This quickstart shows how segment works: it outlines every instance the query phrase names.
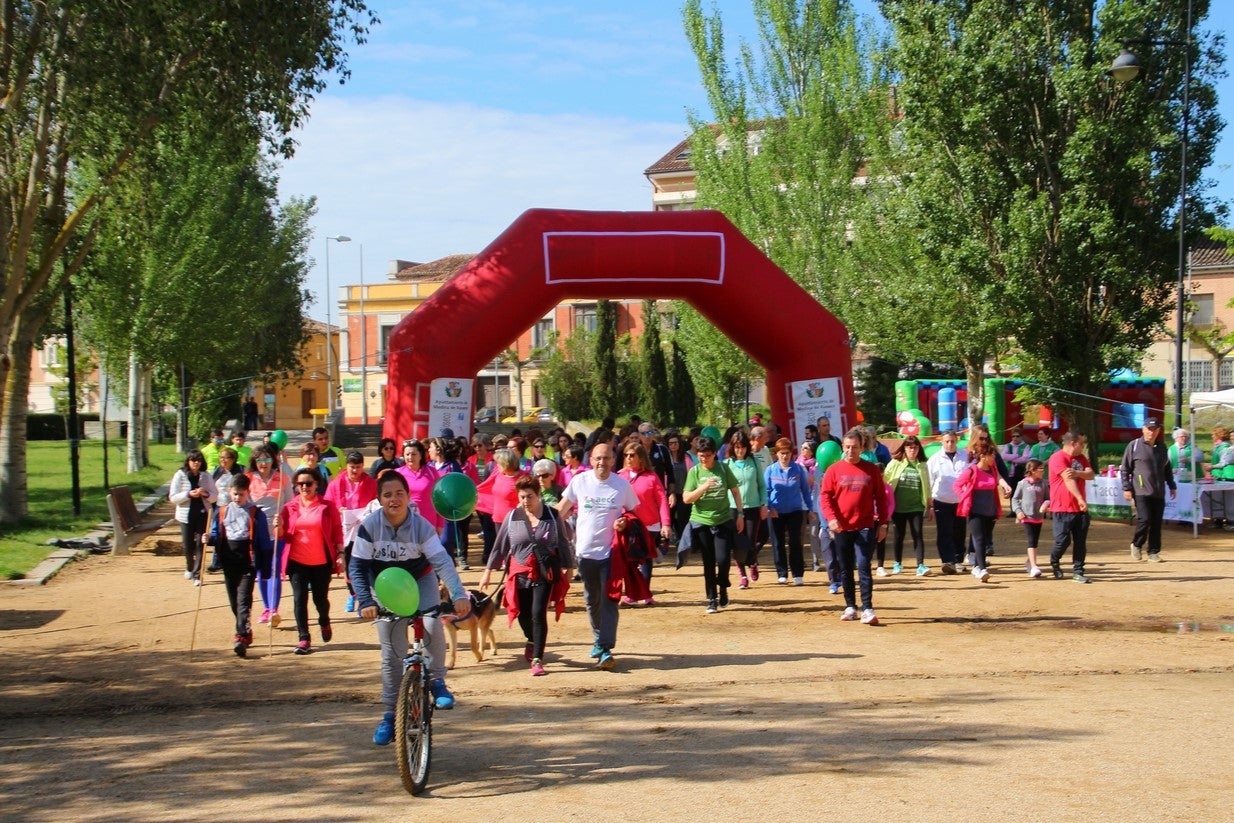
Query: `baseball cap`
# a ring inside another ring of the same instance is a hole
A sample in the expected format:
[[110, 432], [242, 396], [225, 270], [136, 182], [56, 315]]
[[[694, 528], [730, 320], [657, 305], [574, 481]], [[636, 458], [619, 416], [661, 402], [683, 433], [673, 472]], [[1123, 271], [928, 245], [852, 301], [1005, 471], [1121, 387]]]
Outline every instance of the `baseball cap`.
[[1143, 426], [1145, 428], [1161, 428], [1161, 423], [1159, 419], [1154, 417], [1150, 417], [1145, 420]]

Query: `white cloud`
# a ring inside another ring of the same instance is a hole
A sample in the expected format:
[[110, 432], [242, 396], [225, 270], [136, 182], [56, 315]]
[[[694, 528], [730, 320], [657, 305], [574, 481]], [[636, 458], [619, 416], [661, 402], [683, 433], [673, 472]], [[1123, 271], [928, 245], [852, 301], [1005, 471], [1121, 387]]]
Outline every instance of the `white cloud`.
[[[308, 287], [318, 294], [324, 293], [324, 269], [320, 262], [327, 235], [347, 234], [354, 240], [351, 248], [331, 247], [331, 287], [358, 280], [358, 242], [364, 245], [366, 281], [383, 278], [390, 259], [399, 258], [423, 262], [449, 254], [481, 251], [526, 209], [539, 207], [599, 210], [650, 210], [650, 187], [642, 172], [684, 136], [683, 124], [572, 115], [536, 115], [470, 105], [430, 103], [388, 96], [361, 100], [324, 98], [315, 103], [312, 120], [300, 135], [296, 156], [281, 169], [281, 197], [315, 195], [318, 200], [317, 232], [311, 252], [320, 261]], [[325, 319], [324, 304], [319, 299], [309, 313]]]

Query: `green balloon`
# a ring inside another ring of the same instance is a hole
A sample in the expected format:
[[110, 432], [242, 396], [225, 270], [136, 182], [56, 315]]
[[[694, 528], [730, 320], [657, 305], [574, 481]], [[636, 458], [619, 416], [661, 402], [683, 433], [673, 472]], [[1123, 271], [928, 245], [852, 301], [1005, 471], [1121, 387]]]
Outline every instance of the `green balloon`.
[[721, 437], [721, 433], [716, 426], [708, 425], [701, 430], [701, 436], [708, 437], [716, 441], [718, 445]]
[[815, 457], [816, 461], [816, 470], [824, 470], [839, 460], [842, 455], [841, 447], [832, 440], [826, 440], [819, 445], [816, 451]]
[[418, 583], [408, 571], [400, 567], [389, 567], [379, 573], [374, 582], [374, 593], [382, 606], [392, 613], [405, 617], [413, 616], [418, 609], [420, 596]]
[[288, 441], [287, 434], [283, 429], [272, 431], [269, 438], [271, 442], [281, 450], [285, 449]]
[[477, 489], [473, 481], [462, 473], [453, 472], [441, 476], [434, 485], [431, 496], [433, 506], [437, 513], [446, 519], [452, 521], [462, 520], [472, 513], [477, 503]]

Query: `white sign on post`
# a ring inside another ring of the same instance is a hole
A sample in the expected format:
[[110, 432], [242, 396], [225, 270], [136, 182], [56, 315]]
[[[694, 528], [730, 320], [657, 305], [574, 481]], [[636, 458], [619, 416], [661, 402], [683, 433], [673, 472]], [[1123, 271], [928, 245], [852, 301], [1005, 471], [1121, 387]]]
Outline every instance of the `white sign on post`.
[[832, 422], [832, 433], [839, 437], [845, 431], [846, 421], [842, 419], [841, 410], [843, 402], [843, 384], [840, 378], [820, 378], [810, 380], [794, 381], [790, 385], [795, 442], [800, 443], [805, 441], [805, 425], [814, 424], [819, 417], [828, 417]]
[[474, 378], [439, 378], [432, 381], [430, 393], [430, 417], [428, 429], [430, 437], [442, 436], [442, 431], [448, 428], [457, 436], [469, 436], [472, 413], [472, 399], [474, 395]]

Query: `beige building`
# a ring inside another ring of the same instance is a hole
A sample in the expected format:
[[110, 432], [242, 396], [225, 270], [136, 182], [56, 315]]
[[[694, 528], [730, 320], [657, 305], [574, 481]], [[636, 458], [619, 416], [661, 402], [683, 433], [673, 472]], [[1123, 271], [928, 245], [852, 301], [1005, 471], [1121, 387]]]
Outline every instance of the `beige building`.
[[[1219, 337], [1230, 336], [1230, 348], [1234, 349], [1234, 307], [1229, 306], [1234, 297], [1234, 257], [1222, 243], [1204, 239], [1194, 245], [1189, 256], [1189, 277], [1186, 289], [1192, 313], [1188, 323], [1198, 331], [1214, 333]], [[1193, 338], [1184, 340], [1183, 357], [1184, 394], [1194, 391], [1212, 391], [1224, 386], [1234, 385], [1234, 352], [1211, 351]], [[1145, 357], [1142, 372], [1144, 376], [1166, 378], [1168, 392], [1174, 392], [1175, 356], [1176, 346], [1173, 334], [1177, 315], [1173, 310], [1166, 321], [1167, 333], [1152, 343]]]

